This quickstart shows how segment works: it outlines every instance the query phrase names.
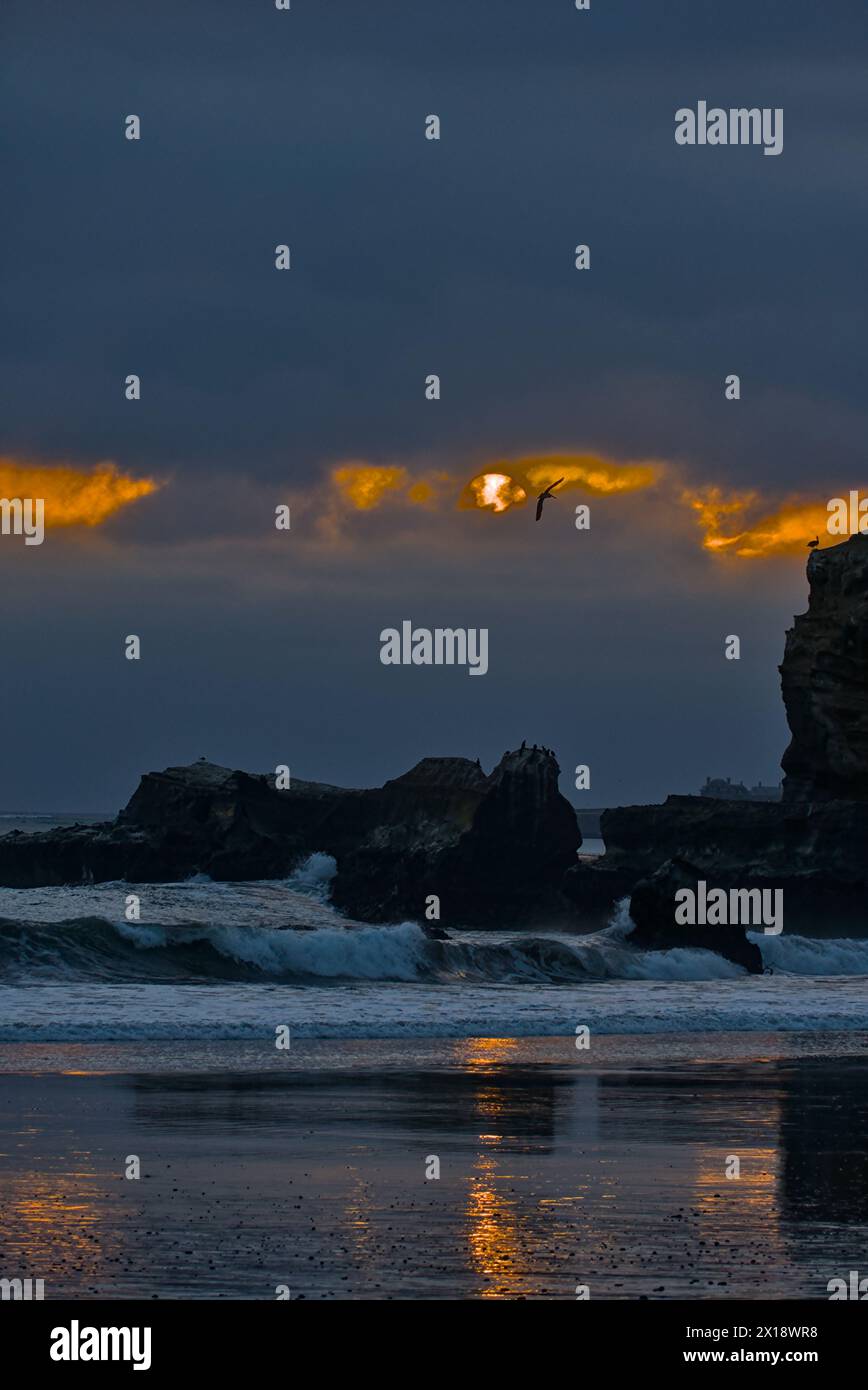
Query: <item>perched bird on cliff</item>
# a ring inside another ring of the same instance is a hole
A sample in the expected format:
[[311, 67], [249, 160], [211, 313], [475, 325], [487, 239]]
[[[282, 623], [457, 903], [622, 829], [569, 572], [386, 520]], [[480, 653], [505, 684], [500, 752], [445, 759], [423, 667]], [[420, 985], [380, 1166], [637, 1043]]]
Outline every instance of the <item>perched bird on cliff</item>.
[[547, 487], [543, 492], [538, 495], [536, 509], [536, 521], [540, 520], [542, 514], [544, 503], [546, 499], [553, 496], [553, 489], [563, 482], [564, 478], [562, 477]]
[[813, 550], [819, 546], [819, 536], [813, 540], [807, 543], [807, 548], [811, 549]]

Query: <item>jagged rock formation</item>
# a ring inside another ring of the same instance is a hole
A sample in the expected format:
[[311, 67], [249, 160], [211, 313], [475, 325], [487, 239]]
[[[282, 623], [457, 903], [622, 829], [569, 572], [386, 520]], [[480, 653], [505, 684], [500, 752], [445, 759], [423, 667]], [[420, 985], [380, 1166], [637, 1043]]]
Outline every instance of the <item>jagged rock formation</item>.
[[821, 800], [868, 800], [868, 537], [856, 534], [844, 543], [812, 553], [808, 566], [810, 593], [808, 611], [797, 617], [787, 635], [784, 659], [781, 668], [782, 691], [792, 738], [782, 760], [785, 800], [814, 802]]
[[[606, 813], [602, 827], [608, 851], [595, 883], [598, 896], [621, 887], [633, 875], [631, 914], [638, 927], [632, 938], [640, 944], [673, 944], [674, 885], [695, 887], [700, 879], [719, 888], [782, 888], [785, 931], [815, 936], [868, 935], [868, 538], [856, 535], [840, 545], [812, 553], [808, 566], [810, 605], [788, 633], [781, 673], [783, 697], [793, 739], [781, 762], [786, 775], [782, 803], [753, 803], [672, 796], [661, 806], [623, 808]], [[593, 878], [594, 869], [573, 870], [572, 896], [582, 893], [581, 879]], [[734, 960], [742, 955], [742, 943], [722, 942], [717, 948]], [[708, 928], [712, 943], [722, 928]]]
[[202, 872], [223, 881], [286, 876], [307, 855], [319, 851], [334, 855], [339, 869], [332, 885], [333, 901], [358, 919], [384, 921], [423, 917], [428, 896], [440, 898], [441, 919], [453, 923], [500, 924], [570, 913], [559, 889], [566, 869], [574, 863], [581, 836], [574, 810], [557, 789], [558, 766], [552, 754], [536, 748], [507, 753], [488, 777], [478, 764], [463, 758], [425, 758], [410, 771], [374, 790], [352, 790], [293, 779], [290, 789], [277, 790], [274, 777], [229, 770], [204, 761], [145, 775], [127, 806], [114, 822], [0, 837], [0, 885], [18, 887], [119, 879], [137, 882], [171, 881]]
[[[497, 926], [570, 916], [570, 907], [559, 890], [565, 871], [573, 864], [582, 841], [574, 808], [557, 791], [558, 767], [554, 756], [538, 748], [508, 752], [487, 778], [477, 765], [462, 759], [427, 759], [374, 794], [377, 807], [369, 832], [342, 854], [336, 853], [339, 871], [331, 893], [337, 905], [366, 920], [391, 920], [418, 913], [428, 895], [439, 896], [442, 921]], [[341, 828], [339, 814], [329, 830]]]

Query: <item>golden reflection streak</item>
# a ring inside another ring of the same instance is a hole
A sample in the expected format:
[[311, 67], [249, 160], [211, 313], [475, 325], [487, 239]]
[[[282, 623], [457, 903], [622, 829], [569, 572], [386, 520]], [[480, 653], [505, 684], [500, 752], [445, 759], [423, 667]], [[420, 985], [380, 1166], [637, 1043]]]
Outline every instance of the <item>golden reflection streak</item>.
[[[508, 1174], [498, 1174], [498, 1167], [508, 1156], [490, 1151], [504, 1142], [503, 1127], [491, 1124], [507, 1115], [503, 1089], [494, 1083], [480, 1087], [474, 1094], [474, 1108], [486, 1127], [479, 1135], [479, 1142], [485, 1146], [475, 1162], [467, 1198], [467, 1239], [470, 1261], [481, 1282], [481, 1296], [486, 1299], [532, 1293], [535, 1283], [526, 1269], [532, 1238], [530, 1223], [519, 1216], [519, 1198], [498, 1187]], [[460, 1051], [464, 1066], [484, 1070], [507, 1060], [519, 1047], [519, 1039], [493, 1038], [470, 1038], [463, 1041]]]
[[469, 1038], [462, 1041], [459, 1046], [459, 1055], [463, 1064], [469, 1067], [484, 1067], [510, 1058], [519, 1046], [519, 1040], [508, 1038]]
[[[784, 1260], [785, 1242], [780, 1223], [780, 1205], [778, 1192], [781, 1151], [778, 1144], [747, 1146], [736, 1142], [729, 1152], [740, 1159], [740, 1177], [730, 1178], [725, 1177], [725, 1162], [728, 1155], [719, 1145], [701, 1148], [696, 1152], [693, 1198], [700, 1220], [698, 1235], [707, 1240], [720, 1239], [721, 1232], [727, 1230], [729, 1202], [736, 1203], [737, 1213], [731, 1224], [741, 1226], [746, 1223], [753, 1229], [762, 1232], [763, 1246], [779, 1263]], [[775, 1131], [780, 1121], [780, 1106], [774, 1106], [768, 1117], [769, 1124]]]
[[48, 1174], [35, 1170], [4, 1178], [4, 1199], [0, 1227], [6, 1262], [14, 1261], [18, 1270], [50, 1281], [53, 1273], [59, 1282], [74, 1264], [76, 1280], [97, 1279], [107, 1258], [122, 1253], [123, 1245], [121, 1234], [105, 1224], [103, 1207], [84, 1189], [98, 1177], [91, 1169], [78, 1172]]
[[522, 1256], [526, 1254], [527, 1237], [516, 1214], [517, 1200], [500, 1193], [497, 1188], [497, 1160], [491, 1153], [481, 1153], [475, 1165], [467, 1201], [468, 1243], [471, 1262], [483, 1285], [480, 1290], [482, 1298], [509, 1297], [531, 1293], [535, 1282], [521, 1267]]

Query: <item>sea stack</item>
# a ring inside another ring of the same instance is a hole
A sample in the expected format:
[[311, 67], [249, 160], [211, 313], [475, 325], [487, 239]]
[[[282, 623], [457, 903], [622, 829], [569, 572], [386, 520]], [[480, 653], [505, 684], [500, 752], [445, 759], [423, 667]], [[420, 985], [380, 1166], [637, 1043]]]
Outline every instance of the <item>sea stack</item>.
[[[595, 926], [617, 896], [631, 894], [631, 915], [636, 927], [632, 940], [643, 947], [700, 944], [697, 934], [674, 926], [674, 889], [703, 880], [723, 889], [784, 890], [786, 933], [824, 937], [868, 936], [868, 537], [855, 535], [839, 545], [812, 552], [807, 569], [810, 591], [808, 608], [788, 633], [780, 671], [783, 697], [792, 737], [782, 761], [785, 777], [782, 802], [718, 800], [707, 797], [671, 796], [661, 805], [614, 808], [600, 819], [607, 853], [595, 866], [579, 866], [567, 875], [568, 889], [580, 912]], [[750, 968], [757, 968], [757, 958], [744, 950], [743, 929], [708, 929], [701, 943]]]
[[788, 631], [781, 673], [782, 692], [792, 739], [782, 759], [784, 801], [791, 803], [837, 800], [868, 801], [868, 536], [856, 534], [841, 544], [813, 552], [808, 563], [810, 594], [807, 612], [795, 618], [793, 627]]

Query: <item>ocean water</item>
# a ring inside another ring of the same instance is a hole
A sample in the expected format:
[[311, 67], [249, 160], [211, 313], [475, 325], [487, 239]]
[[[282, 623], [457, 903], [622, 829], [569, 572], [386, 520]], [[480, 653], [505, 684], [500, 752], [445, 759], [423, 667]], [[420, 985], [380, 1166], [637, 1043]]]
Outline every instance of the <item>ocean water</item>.
[[59, 827], [68, 827], [78, 824], [90, 824], [114, 819], [115, 812], [38, 812], [0, 812], [0, 835], [16, 830], [26, 833], [36, 833]]
[[[288, 1025], [293, 1037], [311, 1039], [489, 1038], [570, 1036], [583, 1024], [599, 1035], [706, 1034], [868, 1030], [868, 940], [754, 935], [772, 974], [752, 976], [710, 951], [639, 952], [624, 941], [631, 924], [622, 903], [607, 928], [589, 935], [536, 931], [454, 932], [449, 941], [433, 941], [416, 925], [373, 926], [350, 922], [326, 901], [334, 864], [326, 855], [313, 855], [291, 879], [222, 885], [201, 876], [181, 883], [139, 886], [121, 883], [27, 890], [0, 889], [0, 1043], [242, 1041], [274, 1049], [275, 1028]], [[141, 921], [125, 920], [125, 899], [134, 892], [141, 899]]]

